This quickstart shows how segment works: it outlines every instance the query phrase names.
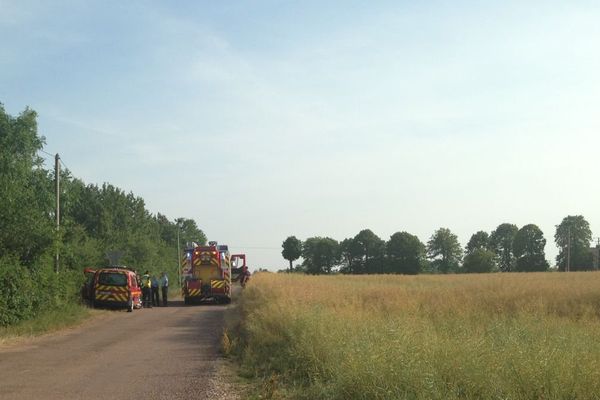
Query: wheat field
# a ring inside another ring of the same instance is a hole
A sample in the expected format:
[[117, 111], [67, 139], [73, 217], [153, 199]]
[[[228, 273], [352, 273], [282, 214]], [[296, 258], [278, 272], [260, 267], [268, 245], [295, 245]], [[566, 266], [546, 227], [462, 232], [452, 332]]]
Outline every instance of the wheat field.
[[371, 276], [307, 276], [264, 273], [256, 275], [243, 293], [239, 305], [241, 319], [230, 325], [226, 351], [239, 355], [245, 375], [260, 381], [261, 398], [323, 399], [600, 399], [600, 272], [577, 273], [551, 273], [412, 276], [383, 275]]

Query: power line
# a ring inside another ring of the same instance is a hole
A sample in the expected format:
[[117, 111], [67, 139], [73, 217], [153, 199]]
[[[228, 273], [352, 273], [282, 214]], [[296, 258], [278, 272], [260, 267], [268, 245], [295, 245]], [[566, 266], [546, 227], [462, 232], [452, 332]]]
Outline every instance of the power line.
[[65, 169], [70, 170], [70, 168], [66, 165], [62, 159], [63, 158], [59, 159], [60, 163], [62, 164]]
[[[53, 161], [56, 156], [56, 154], [53, 154], [46, 151], [42, 149], [39, 150], [39, 151], [44, 154], [48, 156], [52, 157]], [[58, 158], [59, 162], [61, 163], [64, 168], [70, 170], [70, 169], [65, 163], [62, 158]]]

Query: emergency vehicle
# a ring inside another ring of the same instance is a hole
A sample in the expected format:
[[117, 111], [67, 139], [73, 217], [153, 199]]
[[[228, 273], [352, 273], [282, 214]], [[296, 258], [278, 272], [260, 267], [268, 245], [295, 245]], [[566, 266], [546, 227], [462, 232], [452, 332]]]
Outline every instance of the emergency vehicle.
[[134, 308], [142, 308], [142, 293], [135, 272], [127, 267], [117, 266], [113, 266], [96, 270], [86, 269], [87, 274], [93, 270], [93, 276], [89, 283], [88, 296], [91, 298], [93, 307], [126, 308], [130, 313]]
[[229, 250], [227, 245], [218, 245], [217, 242], [212, 241], [206, 246], [202, 246], [192, 243], [184, 249], [181, 261], [182, 267], [182, 294], [185, 304], [199, 303], [205, 301], [212, 301], [218, 303], [231, 303], [231, 262]]

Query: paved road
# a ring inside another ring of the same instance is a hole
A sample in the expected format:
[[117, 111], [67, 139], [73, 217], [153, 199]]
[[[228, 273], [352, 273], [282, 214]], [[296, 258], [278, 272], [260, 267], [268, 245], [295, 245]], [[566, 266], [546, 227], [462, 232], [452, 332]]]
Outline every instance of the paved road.
[[227, 370], [218, 354], [226, 306], [207, 305], [199, 306], [183, 306], [181, 302], [174, 302], [173, 306], [136, 310], [132, 313], [113, 311], [107, 312], [78, 328], [17, 344], [0, 347], [0, 399], [86, 399], [229, 399], [235, 398], [227, 381]]

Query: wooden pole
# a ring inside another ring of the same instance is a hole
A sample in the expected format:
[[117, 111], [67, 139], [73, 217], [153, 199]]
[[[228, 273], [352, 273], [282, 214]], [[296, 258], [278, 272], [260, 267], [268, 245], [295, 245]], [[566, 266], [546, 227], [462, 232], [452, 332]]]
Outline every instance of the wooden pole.
[[59, 271], [59, 245], [58, 241], [59, 237], [60, 221], [60, 158], [58, 152], [55, 156], [55, 179], [56, 201], [56, 209], [55, 213], [56, 217], [56, 243], [55, 266], [55, 272], [58, 273]]

